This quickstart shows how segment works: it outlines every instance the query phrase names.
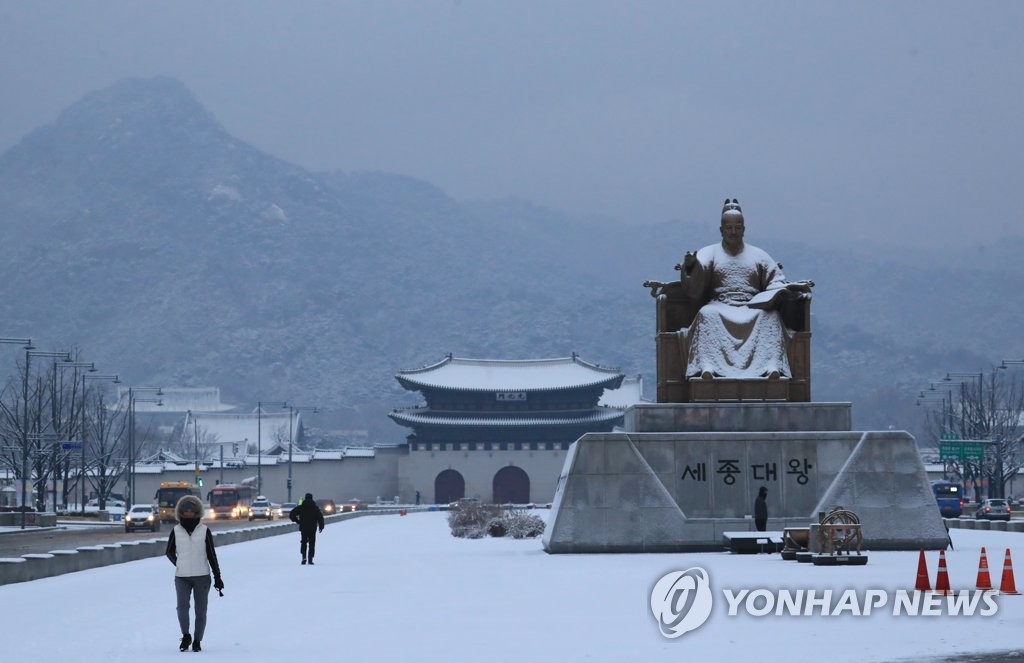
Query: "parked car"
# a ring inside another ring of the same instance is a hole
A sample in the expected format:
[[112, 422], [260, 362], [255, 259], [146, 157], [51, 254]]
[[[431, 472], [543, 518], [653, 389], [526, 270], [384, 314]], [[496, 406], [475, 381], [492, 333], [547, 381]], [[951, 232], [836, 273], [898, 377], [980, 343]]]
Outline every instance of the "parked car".
[[464, 497], [449, 503], [449, 509], [454, 509], [463, 506], [479, 506], [481, 502], [480, 498], [474, 497], [469, 498]]
[[[123, 500], [111, 497], [106, 499], [105, 504], [106, 508], [122, 508], [126, 505]], [[99, 498], [93, 498], [87, 502], [86, 506], [89, 507], [99, 508]]]
[[1006, 499], [996, 498], [985, 499], [979, 506], [975, 514], [975, 519], [1000, 520], [1010, 521], [1011, 517], [1011, 508]]
[[274, 520], [274, 512], [270, 501], [264, 496], [257, 496], [255, 500], [251, 503], [248, 520], [252, 521], [257, 518], [261, 518], [269, 520]]
[[124, 523], [126, 532], [131, 532], [137, 529], [147, 529], [153, 532], [159, 531], [161, 526], [158, 509], [155, 506], [146, 504], [136, 504], [125, 514]]

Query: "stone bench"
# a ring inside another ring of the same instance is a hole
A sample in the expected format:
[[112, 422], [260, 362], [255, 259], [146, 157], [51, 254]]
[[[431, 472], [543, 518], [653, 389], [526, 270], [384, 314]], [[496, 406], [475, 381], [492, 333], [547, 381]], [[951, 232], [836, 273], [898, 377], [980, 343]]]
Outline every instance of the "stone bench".
[[783, 532], [775, 531], [758, 532], [740, 531], [722, 532], [723, 541], [726, 549], [733, 553], [738, 554], [774, 553], [782, 551], [783, 546]]

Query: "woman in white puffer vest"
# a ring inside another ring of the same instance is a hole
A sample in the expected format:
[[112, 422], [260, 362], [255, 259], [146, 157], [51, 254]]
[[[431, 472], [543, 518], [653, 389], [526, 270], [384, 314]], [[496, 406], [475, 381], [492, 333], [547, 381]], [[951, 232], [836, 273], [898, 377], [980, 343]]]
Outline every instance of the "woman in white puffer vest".
[[[175, 511], [178, 522], [171, 531], [167, 544], [166, 555], [175, 566], [175, 584], [177, 599], [177, 613], [182, 635], [179, 651], [186, 651], [190, 644], [193, 651], [201, 651], [201, 641], [205, 632], [208, 597], [211, 586], [211, 570], [213, 574], [212, 586], [220, 592], [224, 587], [215, 550], [212, 533], [206, 525], [202, 524], [203, 504], [198, 497], [187, 495], [178, 500]], [[194, 635], [190, 634], [189, 622], [190, 598], [193, 594], [195, 599], [195, 626]]]

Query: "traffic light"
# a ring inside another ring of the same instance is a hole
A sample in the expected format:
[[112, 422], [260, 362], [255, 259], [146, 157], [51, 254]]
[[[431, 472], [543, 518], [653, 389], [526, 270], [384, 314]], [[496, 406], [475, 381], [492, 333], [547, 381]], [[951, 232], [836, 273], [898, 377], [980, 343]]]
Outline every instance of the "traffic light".
[[204, 486], [203, 485], [203, 478], [201, 477], [200, 476], [197, 480], [197, 485], [200, 487]]

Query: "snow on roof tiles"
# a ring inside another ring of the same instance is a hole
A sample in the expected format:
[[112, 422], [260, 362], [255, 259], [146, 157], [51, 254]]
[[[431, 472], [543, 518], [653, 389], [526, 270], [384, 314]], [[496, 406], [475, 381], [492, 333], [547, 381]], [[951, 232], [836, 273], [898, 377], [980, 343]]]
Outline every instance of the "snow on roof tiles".
[[634, 377], [625, 377], [620, 387], [616, 389], [605, 389], [599, 401], [599, 405], [621, 408], [625, 409], [638, 403], [643, 402], [643, 383], [642, 376], [639, 375]]
[[[195, 431], [192, 427], [197, 424], [199, 428], [199, 443], [205, 445], [247, 442], [255, 446], [260, 441], [261, 450], [265, 452], [273, 448], [275, 444], [283, 443], [286, 449], [289, 437], [289, 413], [264, 412], [260, 416], [255, 413], [202, 413], [192, 412], [192, 421], [186, 423], [184, 438], [188, 440], [194, 439]], [[296, 412], [291, 418], [291, 436], [296, 436], [300, 424], [301, 412]]]
[[442, 361], [419, 369], [400, 371], [396, 378], [407, 390], [418, 390], [422, 388], [489, 391], [494, 390], [533, 391], [576, 388], [601, 385], [616, 386], [623, 376], [619, 371], [586, 362], [574, 355], [566, 358], [519, 360], [494, 360], [459, 358], [450, 355]]
[[568, 416], [564, 417], [550, 416], [497, 417], [451, 416], [447, 414], [439, 414], [427, 408], [406, 408], [392, 411], [389, 416], [399, 424], [409, 426], [417, 425], [502, 427], [517, 426], [575, 426], [614, 422], [623, 420], [624, 413], [620, 408], [600, 408], [579, 416]]

